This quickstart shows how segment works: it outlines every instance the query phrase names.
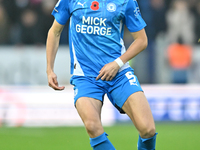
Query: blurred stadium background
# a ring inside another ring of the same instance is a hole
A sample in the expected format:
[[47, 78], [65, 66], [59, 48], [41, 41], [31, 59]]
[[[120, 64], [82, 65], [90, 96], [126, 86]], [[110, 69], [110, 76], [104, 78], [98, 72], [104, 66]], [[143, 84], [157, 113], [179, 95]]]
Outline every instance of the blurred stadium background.
[[[91, 149], [89, 143], [89, 138], [77, 113], [73, 105], [73, 87], [69, 84], [70, 74], [70, 63], [68, 43], [68, 24], [66, 24], [61, 37], [60, 46], [56, 59], [55, 68], [60, 84], [67, 86], [63, 92], [54, 91], [47, 86], [46, 67], [45, 44], [47, 33], [53, 21], [51, 11], [58, 0], [0, 0], [0, 140], [0, 150], [65, 150]], [[138, 0], [142, 15], [147, 24], [146, 30], [149, 40], [149, 44], [146, 50], [130, 61], [131, 66], [135, 69], [135, 73], [138, 77], [150, 104], [158, 132], [157, 150], [183, 150], [200, 149], [199, 137], [200, 131], [200, 21], [200, 0]], [[127, 116], [118, 113], [106, 98], [102, 113], [102, 122], [109, 137], [118, 150], [123, 150], [136, 149], [138, 135]], [[133, 40], [126, 28], [124, 39], [127, 48]]]

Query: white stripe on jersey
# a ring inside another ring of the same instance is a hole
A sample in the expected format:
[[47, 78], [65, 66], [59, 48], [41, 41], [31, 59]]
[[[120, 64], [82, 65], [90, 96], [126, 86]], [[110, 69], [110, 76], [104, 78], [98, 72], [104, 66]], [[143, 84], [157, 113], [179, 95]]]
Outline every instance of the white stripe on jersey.
[[72, 49], [74, 60], [74, 68], [73, 75], [85, 76], [84, 75], [82, 68], [81, 68], [79, 63], [76, 57], [74, 46], [73, 41], [72, 43]]
[[[120, 38], [120, 43], [122, 46], [121, 51], [121, 55], [125, 53], [126, 51], [126, 47], [125, 49], [124, 43], [122, 38]], [[130, 67], [129, 64], [129, 62], [125, 63], [119, 70], [119, 72], [120, 72], [125, 69], [129, 67]]]
[[121, 35], [123, 24], [122, 19], [120, 22], [120, 33]]

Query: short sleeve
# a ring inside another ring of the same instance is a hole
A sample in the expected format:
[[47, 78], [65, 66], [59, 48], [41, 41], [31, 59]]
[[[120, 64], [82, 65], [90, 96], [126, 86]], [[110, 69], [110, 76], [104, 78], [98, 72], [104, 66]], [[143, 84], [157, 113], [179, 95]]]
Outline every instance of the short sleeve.
[[146, 25], [146, 24], [141, 15], [140, 10], [138, 4], [136, 0], [129, 0], [129, 2], [127, 4], [125, 14], [125, 23], [130, 32], [136, 32], [142, 30]]
[[65, 25], [70, 16], [69, 4], [69, 0], [59, 0], [54, 8], [53, 12], [52, 13], [52, 14], [57, 22], [62, 25]]

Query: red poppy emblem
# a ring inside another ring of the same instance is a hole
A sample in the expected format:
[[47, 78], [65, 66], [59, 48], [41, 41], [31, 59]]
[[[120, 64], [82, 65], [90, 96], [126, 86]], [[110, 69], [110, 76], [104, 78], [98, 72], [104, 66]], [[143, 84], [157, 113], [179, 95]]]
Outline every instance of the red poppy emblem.
[[97, 10], [99, 9], [99, 2], [95, 1], [93, 1], [91, 5], [91, 9], [96, 11]]

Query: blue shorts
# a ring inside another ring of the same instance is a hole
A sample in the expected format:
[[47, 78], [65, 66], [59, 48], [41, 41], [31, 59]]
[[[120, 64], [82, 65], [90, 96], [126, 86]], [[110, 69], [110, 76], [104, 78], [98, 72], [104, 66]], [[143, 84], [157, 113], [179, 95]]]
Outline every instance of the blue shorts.
[[128, 97], [134, 93], [139, 91], [143, 91], [136, 76], [135, 76], [132, 68], [128, 68], [124, 70], [118, 73], [117, 74], [115, 78], [114, 77], [112, 81], [103, 81], [100, 79], [96, 81], [97, 80], [93, 77], [83, 76], [72, 76], [70, 80], [70, 84], [74, 85], [74, 104], [76, 104], [76, 101], [81, 97], [88, 97], [93, 98], [99, 100], [103, 102], [105, 93], [108, 97], [111, 102], [120, 112], [121, 113], [125, 113], [122, 109], [122, 107], [125, 102], [128, 98]]

